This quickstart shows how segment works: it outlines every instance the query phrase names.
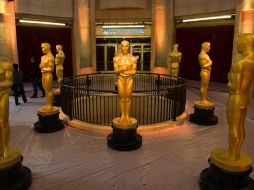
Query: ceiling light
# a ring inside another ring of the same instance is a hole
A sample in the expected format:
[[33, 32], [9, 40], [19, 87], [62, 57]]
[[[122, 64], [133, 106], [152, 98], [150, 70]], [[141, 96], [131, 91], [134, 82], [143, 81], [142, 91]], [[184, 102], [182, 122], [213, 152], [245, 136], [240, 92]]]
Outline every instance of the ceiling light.
[[50, 25], [60, 26], [64, 26], [67, 24], [63, 23], [54, 22], [42, 21], [28, 20], [24, 20], [22, 19], [18, 21], [21, 23], [28, 23], [35, 24]]
[[189, 19], [185, 19], [181, 21], [183, 22], [191, 22], [204, 21], [211, 20], [226, 19], [231, 19], [232, 17], [232, 15], [221, 15], [223, 16], [219, 16], [207, 17], [199, 18]]

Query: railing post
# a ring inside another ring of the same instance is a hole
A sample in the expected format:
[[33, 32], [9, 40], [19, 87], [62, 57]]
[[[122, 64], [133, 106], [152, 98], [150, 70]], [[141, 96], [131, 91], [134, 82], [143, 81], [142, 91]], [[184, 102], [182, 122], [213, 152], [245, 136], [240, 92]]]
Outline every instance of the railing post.
[[177, 112], [178, 98], [179, 94], [178, 93], [178, 88], [175, 88], [174, 86], [174, 96], [173, 111], [174, 111], [173, 116], [173, 121], [176, 121], [176, 118], [178, 114]]
[[117, 94], [118, 92], [118, 82], [115, 82], [114, 85], [115, 85], [114, 88], [114, 93]]
[[182, 85], [180, 89], [179, 87], [180, 95], [181, 95], [179, 101], [179, 106], [180, 104], [179, 108], [179, 112], [182, 113], [185, 111], [186, 97], [186, 87], [184, 84], [183, 87]]
[[68, 103], [68, 107], [69, 111], [68, 109], [69, 114], [68, 112], [69, 115], [68, 115], [71, 121], [73, 118], [73, 99], [74, 101], [73, 97], [73, 93], [75, 92], [72, 92], [72, 88], [69, 86], [67, 90], [67, 97], [70, 97], [70, 101]]
[[72, 87], [68, 85], [63, 83], [61, 87], [61, 95], [60, 93], [61, 99], [64, 101], [61, 101], [61, 108], [64, 113], [69, 116], [70, 120], [73, 118], [73, 109], [72, 111], [73, 105], [73, 96]]
[[91, 82], [88, 74], [87, 74], [86, 78], [86, 82], [87, 94], [88, 98], [89, 96], [90, 92], [89, 88], [91, 84]]
[[159, 94], [160, 86], [161, 85], [160, 74], [158, 74], [157, 77], [155, 84], [156, 84], [157, 94]]

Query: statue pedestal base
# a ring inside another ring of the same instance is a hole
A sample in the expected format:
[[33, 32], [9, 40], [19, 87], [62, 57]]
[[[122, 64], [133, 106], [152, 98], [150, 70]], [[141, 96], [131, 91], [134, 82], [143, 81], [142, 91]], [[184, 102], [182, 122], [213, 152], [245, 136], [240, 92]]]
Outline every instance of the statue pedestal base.
[[43, 133], [49, 133], [58, 131], [64, 128], [65, 125], [63, 121], [59, 119], [59, 112], [58, 108], [54, 107], [53, 106], [53, 110], [50, 112], [41, 112], [39, 109], [37, 116], [38, 114], [39, 121], [37, 121], [34, 125], [34, 129], [36, 132]]
[[61, 106], [60, 92], [60, 89], [58, 89], [54, 91], [53, 104], [53, 106]]
[[200, 104], [200, 102], [198, 101], [196, 101], [194, 107], [194, 113], [190, 115], [189, 120], [190, 122], [201, 125], [214, 125], [218, 123], [218, 119], [217, 116], [214, 115], [214, 111], [215, 107], [213, 103], [210, 102], [210, 103], [206, 105]]
[[200, 175], [200, 179], [199, 183], [201, 190], [253, 190], [254, 188], [254, 180], [249, 177], [249, 175], [252, 171], [252, 167], [247, 170], [248, 171], [240, 172], [231, 172], [223, 169], [214, 165], [209, 159], [210, 168], [207, 168], [202, 171]]
[[142, 145], [142, 136], [138, 134], [137, 133], [137, 129], [138, 125], [137, 124], [137, 120], [133, 118], [131, 118], [131, 123], [126, 125], [119, 124], [118, 120], [120, 119], [119, 117], [114, 119], [113, 120], [113, 124], [112, 129], [113, 127], [113, 133], [107, 136], [107, 145], [111, 148], [116, 150], [125, 151], [129, 151], [137, 149], [141, 147]]
[[31, 170], [28, 168], [24, 166], [22, 166], [22, 155], [19, 160], [14, 164], [5, 168], [1, 168], [0, 171], [0, 189], [3, 190], [25, 190], [29, 189], [30, 186], [32, 181]]

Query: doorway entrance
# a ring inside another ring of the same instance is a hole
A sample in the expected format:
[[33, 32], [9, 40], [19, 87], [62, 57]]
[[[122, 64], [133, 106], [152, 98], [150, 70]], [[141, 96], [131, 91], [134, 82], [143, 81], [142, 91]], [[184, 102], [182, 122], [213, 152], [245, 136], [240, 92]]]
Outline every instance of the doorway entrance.
[[[106, 38], [102, 39], [97, 37], [96, 42], [96, 53], [97, 67], [97, 71], [112, 71], [114, 70], [113, 63], [113, 58], [120, 50], [120, 43], [123, 39], [121, 38]], [[130, 53], [132, 53], [137, 59], [137, 71], [149, 71], [150, 69], [150, 65], [151, 43], [151, 38], [141, 38], [143, 39], [135, 38], [131, 38], [127, 39], [124, 39], [130, 41]]]

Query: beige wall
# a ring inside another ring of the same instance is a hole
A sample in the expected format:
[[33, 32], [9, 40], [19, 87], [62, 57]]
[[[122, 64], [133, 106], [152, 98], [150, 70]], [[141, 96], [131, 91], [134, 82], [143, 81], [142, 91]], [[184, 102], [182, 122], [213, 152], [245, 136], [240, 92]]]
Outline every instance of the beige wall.
[[15, 1], [15, 12], [17, 13], [24, 14], [45, 16], [54, 17], [63, 17], [72, 18], [73, 16], [73, 0], [17, 0], [19, 1]]
[[98, 0], [99, 9], [108, 9], [125, 8], [135, 8], [144, 9], [148, 9], [148, 0]]
[[175, 16], [180, 16], [193, 15], [210, 13], [227, 11], [229, 10], [236, 9], [236, 4], [237, 0], [175, 0], [174, 13]]
[[151, 21], [151, 0], [95, 0], [96, 4], [96, 22], [126, 22]]
[[[96, 5], [96, 20], [111, 20], [131, 20], [138, 19], [142, 18], [147, 20], [151, 19], [151, 8], [152, 0], [94, 0]], [[77, 0], [19, 0], [15, 1], [15, 5], [16, 13], [30, 14], [35, 15], [40, 15], [58, 17], [64, 17], [73, 18], [73, 3]], [[208, 13], [213, 12], [218, 12], [235, 9], [237, 0], [175, 0], [174, 11], [174, 16], [180, 16], [200, 14]]]

